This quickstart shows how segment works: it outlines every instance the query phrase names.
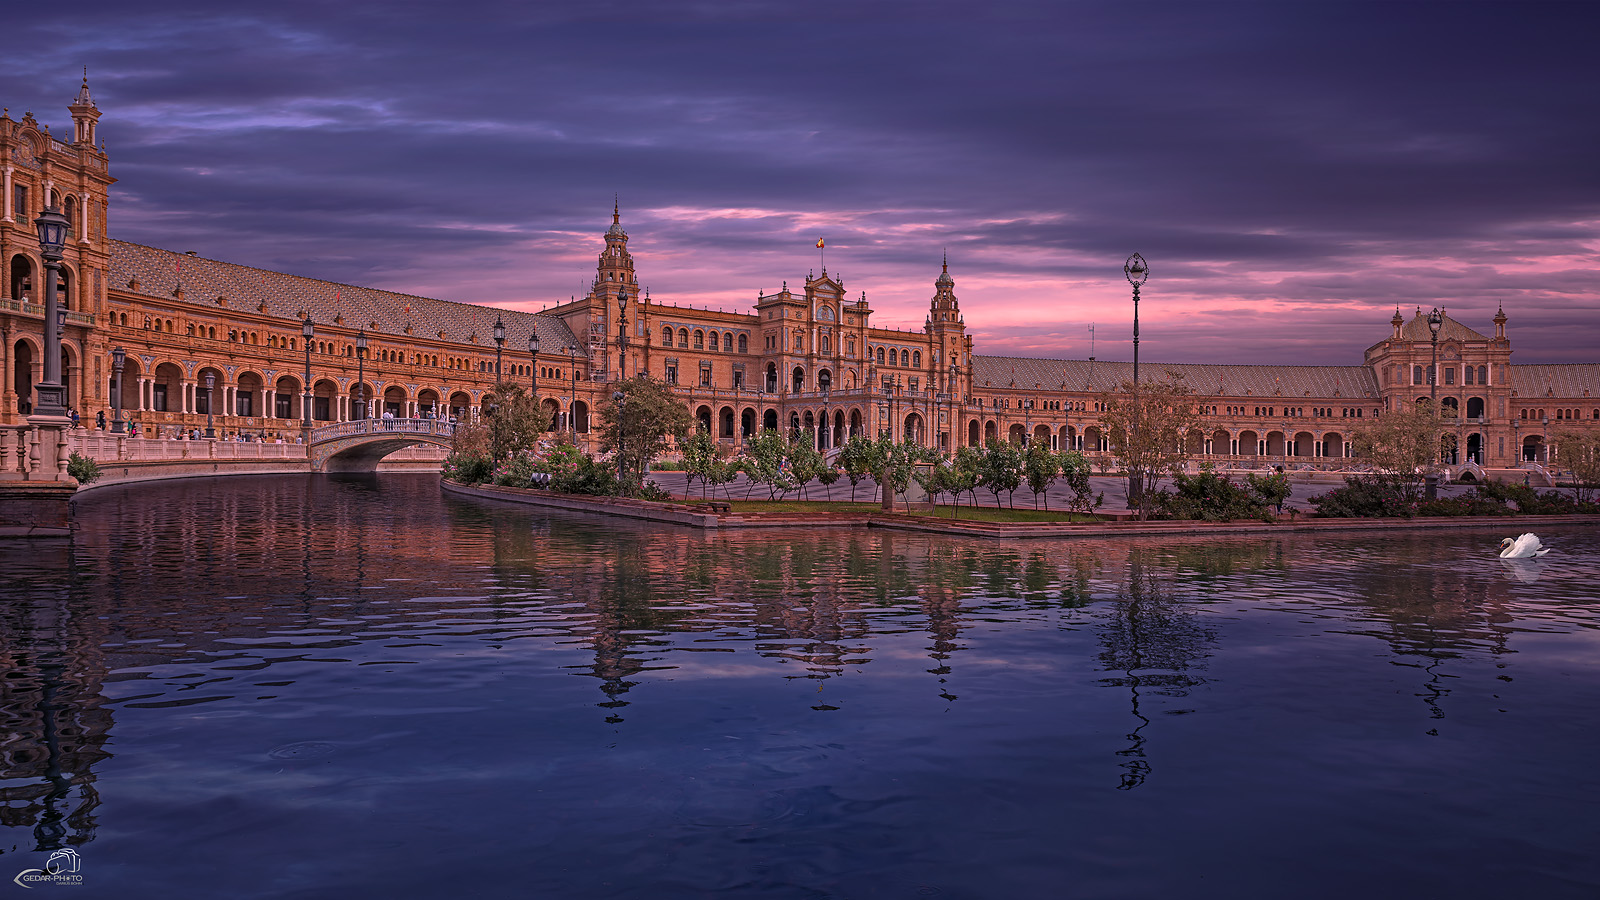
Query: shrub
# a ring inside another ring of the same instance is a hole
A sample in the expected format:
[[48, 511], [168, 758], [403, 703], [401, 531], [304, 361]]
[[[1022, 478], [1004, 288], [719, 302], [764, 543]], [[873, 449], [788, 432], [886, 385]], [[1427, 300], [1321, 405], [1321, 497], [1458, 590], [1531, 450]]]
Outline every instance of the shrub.
[[530, 484], [531, 477], [537, 469], [535, 460], [529, 453], [521, 453], [504, 461], [492, 471], [492, 479], [494, 484], [502, 486], [525, 487]]
[[77, 452], [73, 452], [68, 458], [67, 473], [81, 484], [90, 484], [101, 476], [101, 471], [96, 461]]
[[561, 492], [594, 496], [617, 496], [623, 493], [621, 484], [609, 465], [598, 462], [587, 456], [579, 455], [575, 465], [553, 474], [551, 489]]
[[1389, 480], [1346, 477], [1344, 486], [1310, 499], [1310, 503], [1316, 508], [1315, 516], [1343, 518], [1375, 517], [1412, 517], [1415, 513], [1414, 504], [1407, 496], [1401, 485]]
[[452, 451], [442, 464], [442, 476], [448, 479], [469, 485], [478, 484], [489, 480], [494, 471], [493, 463], [487, 455], [468, 449], [457, 449]]
[[1475, 492], [1461, 496], [1420, 501], [1416, 506], [1416, 514], [1420, 516], [1510, 516], [1513, 511], [1503, 503], [1486, 497], [1480, 493]]
[[[1277, 494], [1257, 486], [1254, 482], [1248, 487], [1243, 487], [1214, 472], [1203, 471], [1196, 475], [1176, 474], [1172, 480], [1177, 492], [1159, 491], [1154, 498], [1152, 517], [1160, 519], [1183, 519], [1213, 521], [1226, 521], [1236, 519], [1272, 519], [1269, 501], [1275, 501]], [[1276, 484], [1272, 478], [1263, 478], [1263, 484]]]

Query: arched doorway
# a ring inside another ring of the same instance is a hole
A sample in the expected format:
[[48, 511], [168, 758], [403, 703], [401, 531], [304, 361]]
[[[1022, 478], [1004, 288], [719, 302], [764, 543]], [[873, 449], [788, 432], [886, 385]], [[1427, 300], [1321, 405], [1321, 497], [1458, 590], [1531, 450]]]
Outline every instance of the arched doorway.
[[31, 414], [34, 399], [33, 395], [35, 354], [32, 344], [26, 340], [17, 340], [13, 348], [13, 372], [12, 383], [18, 399], [18, 411], [24, 415]]
[[766, 368], [765, 387], [766, 392], [771, 393], [776, 393], [778, 388], [778, 376], [775, 363], [768, 363]]
[[590, 430], [590, 417], [588, 404], [582, 400], [573, 401], [572, 414], [577, 432], [581, 434], [587, 434]]
[[1011, 443], [1019, 446], [1025, 444], [1026, 434], [1025, 427], [1021, 424], [1012, 424], [1008, 430], [1007, 440]]
[[1471, 397], [1467, 399], [1466, 414], [1469, 419], [1475, 419], [1484, 417], [1484, 409], [1485, 403], [1483, 397]]
[[756, 411], [752, 408], [745, 408], [740, 415], [740, 429], [739, 433], [741, 438], [746, 440], [755, 434]]
[[990, 441], [998, 440], [998, 424], [993, 420], [988, 420], [984, 426], [984, 444], [987, 445]]
[[1457, 435], [1448, 433], [1440, 436], [1440, 463], [1444, 465], [1455, 465], [1459, 463], [1458, 453], [1459, 447]]
[[800, 393], [804, 391], [805, 383], [805, 372], [803, 367], [796, 366], [793, 370], [792, 375], [792, 391], [795, 393]]
[[182, 372], [176, 364], [168, 362], [159, 364], [154, 371], [150, 409], [160, 412], [179, 412], [183, 410], [182, 386]]
[[1286, 437], [1284, 433], [1279, 431], [1270, 431], [1266, 437], [1266, 451], [1268, 456], [1283, 456], [1287, 455]]
[[712, 434], [712, 412], [709, 406], [702, 405], [696, 411], [695, 416], [701, 427], [707, 434]]
[[440, 398], [438, 392], [432, 389], [424, 389], [418, 392], [417, 402], [419, 415], [426, 417], [434, 417], [440, 415]]
[[767, 409], [763, 416], [763, 430], [769, 430], [776, 431], [778, 427], [778, 412], [774, 409]]
[[261, 375], [255, 372], [247, 371], [239, 374], [235, 388], [232, 414], [243, 417], [253, 417], [262, 416], [265, 402], [264, 391], [264, 383]]
[[11, 258], [9, 275], [10, 299], [16, 301], [21, 301], [25, 299], [29, 302], [35, 302], [32, 283], [34, 268], [31, 258], [23, 254], [17, 254]]
[[1467, 440], [1467, 456], [1468, 460], [1477, 464], [1483, 465], [1483, 436], [1479, 433], [1473, 433], [1468, 435]]
[[1237, 441], [1237, 451], [1239, 455], [1255, 457], [1261, 455], [1262, 451], [1260, 435], [1252, 430], [1240, 431]]
[[823, 368], [818, 374], [817, 382], [819, 391], [831, 391], [831, 386], [832, 376], [829, 369]]
[[396, 385], [391, 385], [383, 391], [383, 411], [395, 418], [405, 418], [407, 414], [407, 405], [409, 398], [404, 388]]
[[980, 425], [977, 419], [968, 421], [967, 436], [967, 442], [968, 446], [976, 447], [980, 445]]
[[1522, 448], [1522, 461], [1536, 462], [1543, 461], [1545, 452], [1544, 441], [1543, 437], [1538, 435], [1531, 435], [1523, 439]]
[[733, 409], [729, 407], [723, 407], [719, 412], [719, 422], [720, 426], [718, 432], [719, 437], [724, 438], [732, 438], [735, 434], [735, 418]]
[[370, 418], [372, 405], [377, 396], [371, 383], [357, 382], [351, 385], [348, 396], [349, 420], [359, 420]]
[[864, 435], [864, 423], [862, 414], [859, 409], [852, 409], [849, 420], [849, 437], [855, 437]]
[[[450, 395], [448, 403], [448, 414], [459, 422], [464, 419], [471, 404], [470, 396], [466, 392], [456, 391]], [[370, 392], [368, 396], [370, 400], [373, 396]]]
[[313, 384], [312, 410], [312, 418], [314, 422], [330, 422], [334, 420], [337, 406], [338, 388], [336, 383], [328, 379], [320, 379]]

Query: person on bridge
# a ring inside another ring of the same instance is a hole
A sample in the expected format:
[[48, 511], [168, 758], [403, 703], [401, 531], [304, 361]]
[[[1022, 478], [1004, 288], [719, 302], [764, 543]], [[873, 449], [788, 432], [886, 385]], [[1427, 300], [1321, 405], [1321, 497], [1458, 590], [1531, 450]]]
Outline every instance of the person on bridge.
[[394, 415], [390, 410], [385, 409], [382, 414], [383, 423], [385, 430], [393, 430], [394, 422]]

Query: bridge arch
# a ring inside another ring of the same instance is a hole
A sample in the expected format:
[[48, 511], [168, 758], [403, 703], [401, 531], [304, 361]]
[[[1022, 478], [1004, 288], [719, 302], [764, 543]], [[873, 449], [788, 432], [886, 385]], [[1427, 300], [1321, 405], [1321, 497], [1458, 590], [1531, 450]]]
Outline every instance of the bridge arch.
[[446, 420], [434, 419], [380, 419], [371, 418], [328, 425], [312, 430], [309, 450], [313, 472], [346, 472], [373, 471], [382, 458], [405, 447], [417, 444], [430, 444], [446, 448], [451, 446], [455, 427]]

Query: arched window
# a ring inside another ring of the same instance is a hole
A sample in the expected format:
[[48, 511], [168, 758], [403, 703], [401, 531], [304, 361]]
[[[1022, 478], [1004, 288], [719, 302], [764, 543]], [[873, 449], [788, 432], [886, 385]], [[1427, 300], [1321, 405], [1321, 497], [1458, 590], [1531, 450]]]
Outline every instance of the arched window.
[[716, 351], [720, 349], [720, 335], [716, 332], [713, 331], [709, 333], [709, 350]]
[[909, 359], [909, 354], [907, 350], [901, 348], [900, 355], [900, 365], [903, 367], [909, 367], [910, 364]]
[[1486, 365], [1477, 366], [1478, 384], [1488, 384], [1488, 370]]
[[732, 333], [724, 333], [723, 338], [723, 345], [726, 351], [732, 351], [734, 347], [734, 339]]
[[821, 352], [826, 353], [831, 352], [830, 336], [825, 334], [821, 336], [821, 344], [820, 348]]
[[662, 330], [662, 346], [671, 347], [673, 342], [673, 331], [670, 327]]
[[704, 349], [704, 332], [699, 329], [696, 329], [693, 334], [693, 345], [694, 349]]
[[1420, 385], [1425, 383], [1424, 370], [1422, 366], [1418, 365], [1413, 367], [1413, 374], [1412, 385]]
[[688, 348], [689, 334], [688, 329], [678, 329], [678, 348]]
[[878, 364], [883, 365], [885, 362], [885, 351], [883, 347], [879, 347], [876, 351], [876, 360]]
[[746, 335], [742, 334], [738, 336], [738, 352], [743, 353], [748, 352], [748, 340]]
[[921, 356], [920, 351], [914, 351], [912, 355], [912, 366], [916, 368], [921, 368]]

